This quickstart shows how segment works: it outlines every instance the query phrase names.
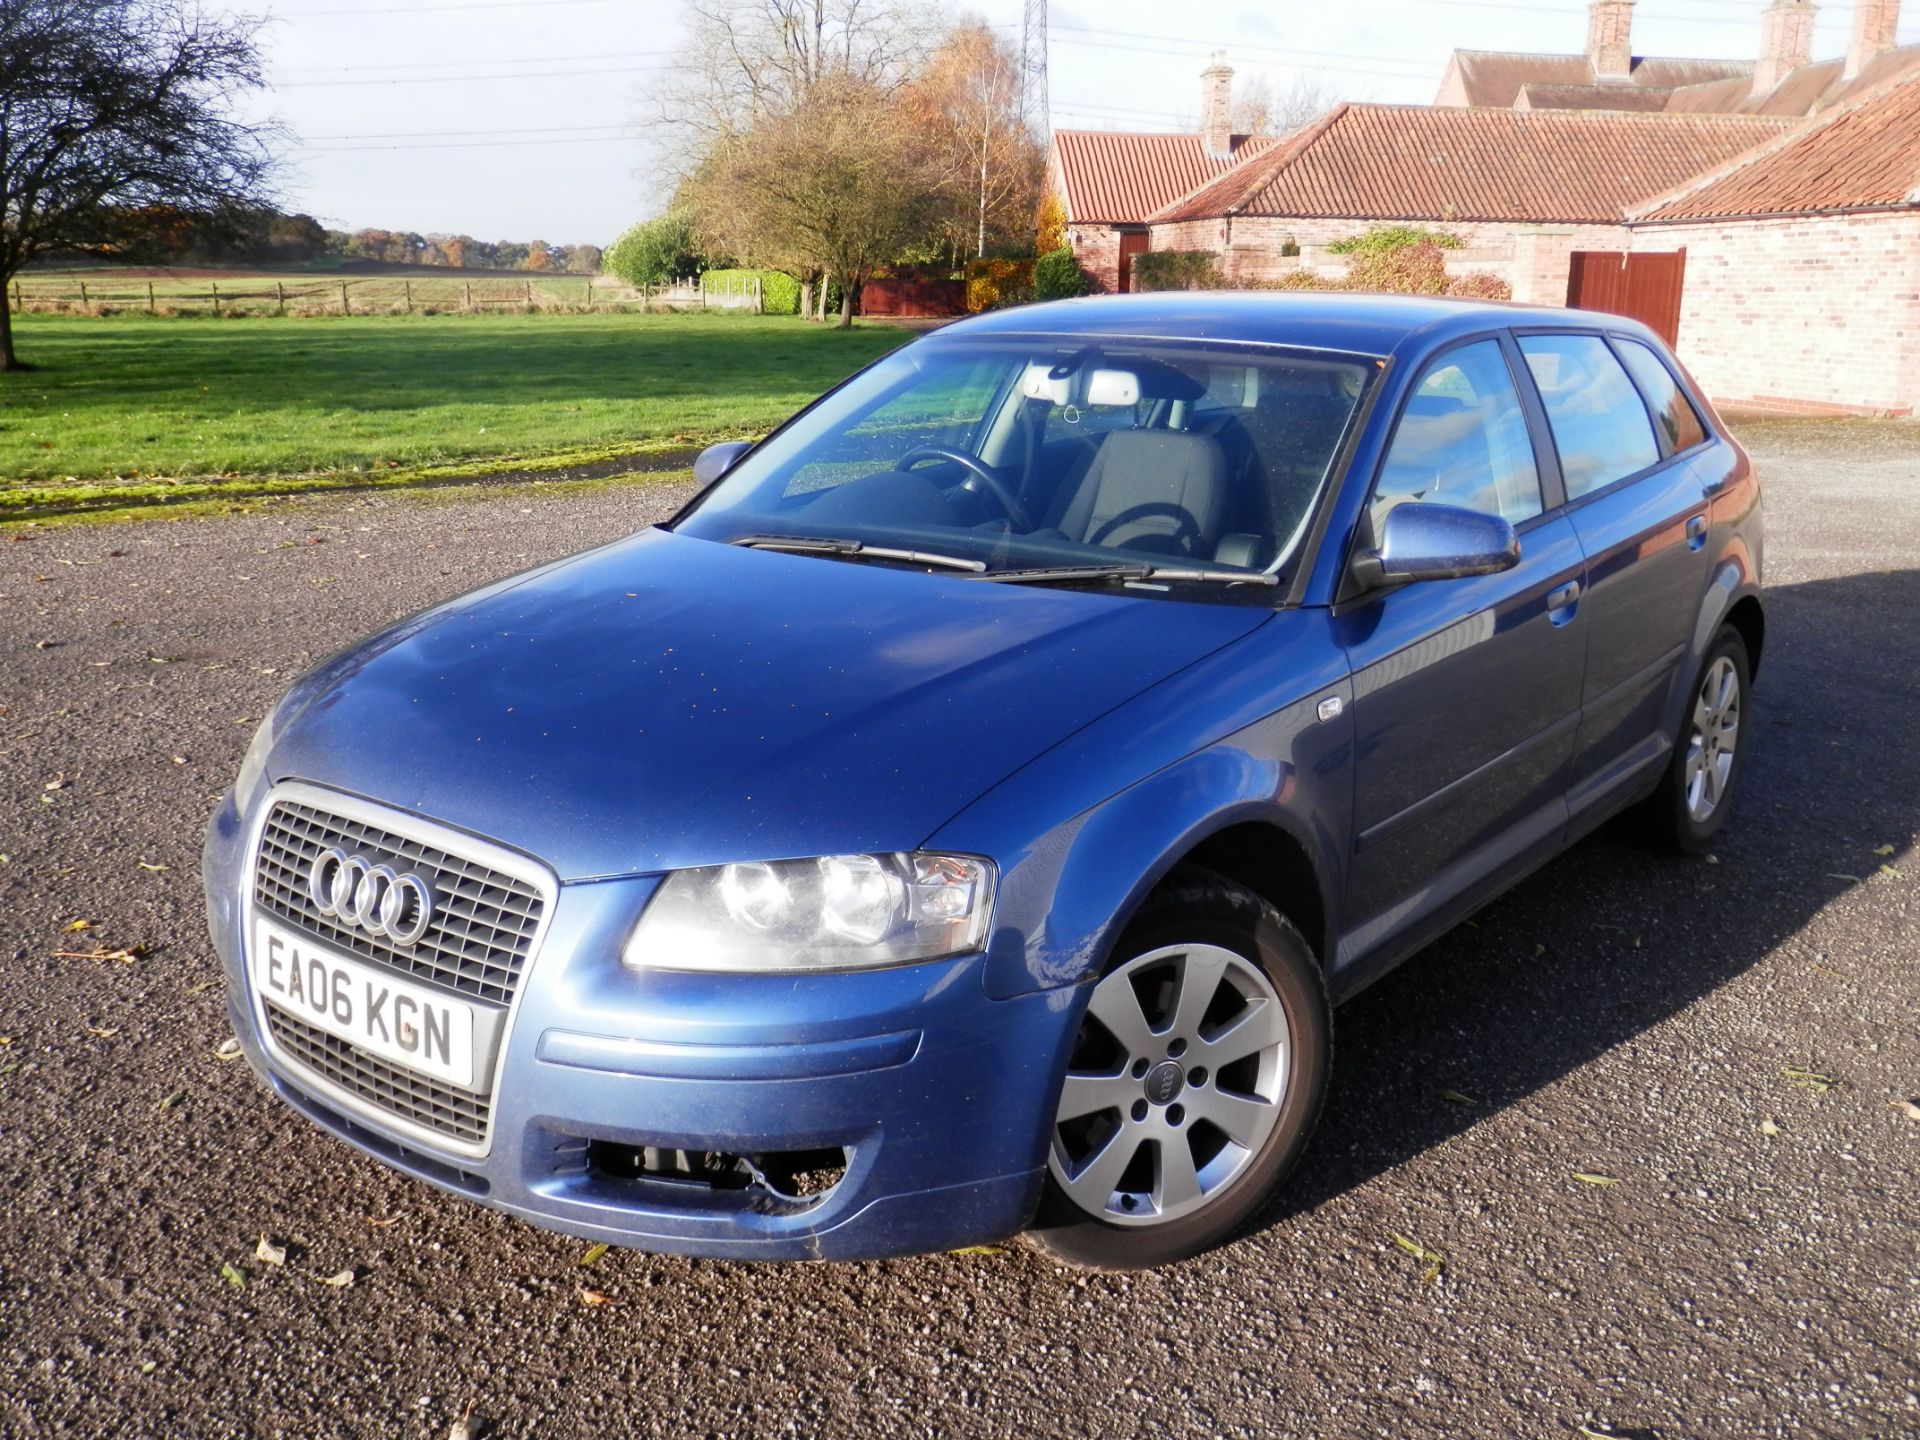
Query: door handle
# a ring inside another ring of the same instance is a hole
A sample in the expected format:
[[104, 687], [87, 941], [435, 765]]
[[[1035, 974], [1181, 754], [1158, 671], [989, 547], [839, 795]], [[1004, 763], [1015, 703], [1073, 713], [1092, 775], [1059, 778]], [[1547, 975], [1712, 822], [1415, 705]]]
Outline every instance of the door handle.
[[1547, 598], [1547, 607], [1549, 611], [1563, 610], [1574, 604], [1580, 597], [1582, 590], [1580, 581], [1570, 581], [1550, 592]]
[[1686, 521], [1685, 534], [1690, 548], [1697, 551], [1704, 545], [1709, 526], [1707, 515], [1697, 513]]

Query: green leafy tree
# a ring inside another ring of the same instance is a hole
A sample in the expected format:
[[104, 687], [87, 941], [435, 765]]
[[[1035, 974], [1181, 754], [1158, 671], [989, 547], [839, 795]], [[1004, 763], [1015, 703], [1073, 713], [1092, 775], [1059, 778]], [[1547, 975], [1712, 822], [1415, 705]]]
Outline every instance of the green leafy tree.
[[658, 285], [692, 275], [701, 268], [690, 218], [683, 210], [673, 209], [658, 217], [633, 225], [605, 250], [601, 263], [606, 272], [632, 286]]

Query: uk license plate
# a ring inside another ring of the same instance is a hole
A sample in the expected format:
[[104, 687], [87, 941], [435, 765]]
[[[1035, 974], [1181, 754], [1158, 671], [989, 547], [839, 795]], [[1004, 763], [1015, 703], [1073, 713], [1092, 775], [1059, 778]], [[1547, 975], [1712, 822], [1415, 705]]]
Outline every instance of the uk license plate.
[[248, 961], [253, 985], [266, 999], [312, 1026], [394, 1064], [462, 1088], [473, 1085], [475, 1020], [472, 1007], [437, 990], [409, 982], [378, 968], [358, 962], [265, 917], [256, 915]]

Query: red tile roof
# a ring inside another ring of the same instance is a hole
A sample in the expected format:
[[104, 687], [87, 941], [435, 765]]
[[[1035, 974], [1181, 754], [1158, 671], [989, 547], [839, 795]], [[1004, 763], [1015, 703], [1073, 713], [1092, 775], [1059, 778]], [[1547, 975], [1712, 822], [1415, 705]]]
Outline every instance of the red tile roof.
[[1235, 136], [1231, 157], [1217, 157], [1207, 153], [1202, 136], [1196, 133], [1156, 134], [1067, 130], [1054, 132], [1055, 159], [1064, 191], [1063, 198], [1070, 222], [1143, 223], [1154, 211], [1277, 143], [1270, 137]]
[[1809, 123], [1634, 209], [1631, 220], [1650, 223], [1893, 209], [1920, 210], [1920, 70], [1892, 81], [1850, 104], [1825, 112]]
[[[1586, 54], [1564, 54], [1454, 50], [1452, 64], [1457, 67], [1468, 107], [1511, 107], [1521, 90], [1531, 84], [1554, 86], [1592, 86], [1600, 83]], [[1751, 78], [1754, 61], [1653, 57], [1634, 57], [1629, 75], [1622, 81], [1610, 82], [1609, 88], [1648, 88], [1661, 91], [1738, 76]]]
[[1553, 110], [1526, 111], [1345, 104], [1280, 144], [1156, 212], [1155, 221], [1194, 220], [1241, 214], [1286, 217], [1618, 224], [1628, 205], [1742, 153], [1791, 124], [1786, 119]]

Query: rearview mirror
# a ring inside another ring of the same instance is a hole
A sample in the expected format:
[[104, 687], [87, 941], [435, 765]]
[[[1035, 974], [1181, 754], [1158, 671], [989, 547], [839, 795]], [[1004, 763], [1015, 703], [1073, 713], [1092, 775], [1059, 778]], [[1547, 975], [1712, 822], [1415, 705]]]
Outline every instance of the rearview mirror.
[[704, 449], [696, 459], [693, 471], [696, 482], [703, 486], [709, 485], [725, 476], [752, 447], [752, 442], [737, 441], [717, 443]]
[[1520, 546], [1512, 525], [1506, 519], [1474, 510], [1438, 503], [1415, 502], [1398, 505], [1386, 515], [1376, 549], [1360, 557], [1355, 567], [1361, 580], [1368, 585], [1458, 578], [1502, 572], [1513, 568], [1520, 559]]

